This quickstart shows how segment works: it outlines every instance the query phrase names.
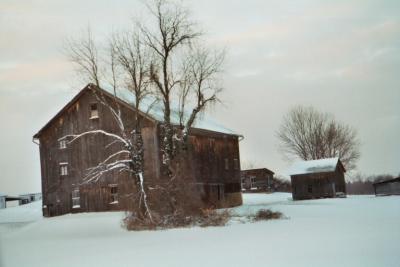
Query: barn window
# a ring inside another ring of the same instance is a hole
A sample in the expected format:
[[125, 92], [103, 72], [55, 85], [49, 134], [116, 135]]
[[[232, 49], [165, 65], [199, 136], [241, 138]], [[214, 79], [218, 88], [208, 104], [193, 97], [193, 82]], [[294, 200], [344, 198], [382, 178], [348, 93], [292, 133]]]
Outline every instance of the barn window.
[[61, 176], [65, 176], [68, 175], [68, 163], [60, 163], [60, 172]]
[[90, 105], [90, 119], [95, 119], [99, 118], [99, 115], [97, 103], [94, 103]]
[[118, 203], [118, 190], [117, 185], [109, 185], [110, 187], [111, 202], [110, 204]]
[[241, 187], [244, 188], [245, 186], [245, 182], [246, 178], [242, 177], [241, 180]]
[[256, 177], [252, 176], [254, 177], [250, 177], [251, 187], [251, 188], [255, 188], [256, 186]]
[[79, 188], [77, 188], [73, 190], [71, 194], [72, 200], [72, 208], [80, 208], [80, 193]]
[[218, 200], [223, 200], [224, 198], [224, 185], [217, 185], [218, 193]]
[[60, 149], [64, 149], [67, 148], [67, 140], [64, 139], [59, 141], [59, 145]]
[[312, 193], [312, 186], [310, 183], [308, 186], [308, 193]]
[[225, 170], [229, 170], [229, 159], [227, 158], [226, 157], [224, 161], [225, 165]]
[[234, 168], [235, 170], [239, 170], [239, 160], [235, 158], [234, 161]]

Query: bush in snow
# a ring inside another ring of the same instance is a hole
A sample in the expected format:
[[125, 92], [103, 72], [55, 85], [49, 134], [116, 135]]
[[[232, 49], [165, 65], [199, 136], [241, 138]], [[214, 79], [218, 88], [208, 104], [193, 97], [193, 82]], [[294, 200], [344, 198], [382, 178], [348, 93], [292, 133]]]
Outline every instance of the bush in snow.
[[254, 215], [253, 220], [256, 221], [264, 220], [279, 219], [283, 217], [283, 214], [280, 212], [275, 212], [268, 209], [261, 209]]

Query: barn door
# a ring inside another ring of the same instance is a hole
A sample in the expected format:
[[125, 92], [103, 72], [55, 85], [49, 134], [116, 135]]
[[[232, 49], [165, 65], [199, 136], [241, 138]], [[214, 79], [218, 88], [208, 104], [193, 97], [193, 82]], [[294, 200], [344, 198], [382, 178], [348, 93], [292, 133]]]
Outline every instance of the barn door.
[[224, 198], [224, 185], [222, 184], [223, 185], [219, 185], [217, 186], [218, 190], [218, 200], [223, 200]]

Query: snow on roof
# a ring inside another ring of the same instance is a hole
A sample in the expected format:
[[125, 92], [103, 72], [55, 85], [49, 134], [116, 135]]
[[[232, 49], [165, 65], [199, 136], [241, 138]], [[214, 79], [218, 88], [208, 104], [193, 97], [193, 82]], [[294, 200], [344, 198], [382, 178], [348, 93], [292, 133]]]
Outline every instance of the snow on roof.
[[[241, 136], [241, 134], [235, 132], [218, 123], [208, 115], [198, 116], [193, 126], [195, 128], [203, 129], [228, 134]], [[162, 101], [156, 102], [154, 97], [148, 97], [142, 100], [140, 110], [148, 115], [158, 121], [164, 121], [164, 116], [163, 107]], [[126, 89], [121, 89], [116, 92], [116, 96], [123, 101], [131, 105], [135, 103], [135, 98], [134, 94], [130, 91]], [[177, 106], [171, 108], [171, 122], [176, 125], [179, 124], [179, 115]], [[109, 87], [104, 87], [103, 85], [102, 89], [111, 94], [114, 94], [113, 89]], [[189, 114], [189, 111], [184, 113]]]
[[35, 192], [37, 193], [29, 193], [19, 194], [19, 196], [25, 196], [38, 195], [43, 194], [39, 192]]
[[338, 156], [334, 158], [330, 158], [314, 160], [304, 161], [300, 161], [296, 162], [289, 168], [288, 173], [290, 175], [295, 175], [313, 173], [317, 173], [330, 172], [335, 171], [336, 168], [339, 160]]
[[0, 192], [0, 197], [4, 197], [7, 196], [7, 195]]

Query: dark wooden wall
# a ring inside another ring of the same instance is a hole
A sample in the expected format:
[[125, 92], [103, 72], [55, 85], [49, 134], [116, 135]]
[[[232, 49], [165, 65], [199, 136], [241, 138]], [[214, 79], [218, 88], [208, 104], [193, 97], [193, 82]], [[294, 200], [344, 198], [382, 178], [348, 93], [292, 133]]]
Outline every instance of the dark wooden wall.
[[[39, 136], [42, 180], [43, 210], [45, 216], [53, 216], [73, 212], [119, 210], [126, 208], [126, 201], [110, 204], [111, 195], [110, 184], [118, 184], [118, 192], [121, 198], [133, 191], [133, 183], [127, 174], [110, 172], [97, 182], [82, 186], [82, 179], [87, 172], [88, 168], [93, 167], [121, 148], [118, 143], [106, 148], [113, 140], [106, 136], [99, 134], [86, 136], [68, 145], [66, 149], [61, 149], [58, 140], [65, 135], [76, 134], [97, 129], [102, 129], [108, 132], [119, 133], [117, 125], [108, 108], [99, 103], [94, 95], [90, 90], [86, 90], [78, 99], [58, 116], [49, 126], [42, 130]], [[238, 137], [202, 130], [193, 129], [190, 139], [190, 147], [191, 155], [189, 159], [192, 172], [186, 175], [193, 175], [196, 181], [203, 184], [206, 201], [214, 203], [218, 207], [240, 205], [242, 201], [240, 191], [240, 163]], [[144, 174], [146, 181], [153, 183], [161, 180], [161, 158], [158, 123], [152, 120], [142, 116], [142, 132], [145, 150], [144, 155]], [[131, 130], [134, 124], [135, 112], [129, 107], [121, 104], [122, 116], [128, 129]], [[72, 190], [79, 188], [80, 196], [80, 208], [72, 208]], [[90, 105], [94, 103], [98, 103], [99, 118], [90, 120]], [[62, 176], [60, 172], [60, 166], [63, 162], [68, 163], [68, 175]], [[228, 169], [225, 169], [225, 160], [228, 160]], [[238, 165], [234, 166], [236, 160]]]
[[239, 144], [238, 137], [219, 133], [205, 132], [205, 131], [193, 129], [190, 138], [190, 146], [192, 171], [195, 178], [198, 183], [203, 183], [204, 197], [204, 201], [216, 207], [230, 207], [242, 204], [240, 178], [240, 163]]
[[400, 180], [396, 180], [392, 182], [385, 182], [374, 184], [375, 194], [378, 195], [400, 195]]
[[[106, 200], [110, 194], [110, 189], [108, 184], [117, 184], [116, 177], [127, 176], [127, 174], [119, 174], [110, 172], [97, 182], [91, 184], [89, 188], [93, 189], [93, 193], [89, 193], [90, 189], [80, 186], [82, 179], [86, 175], [88, 168], [96, 166], [110, 155], [121, 148], [121, 144], [115, 144], [106, 148], [114, 139], [101, 134], [91, 135], [83, 137], [68, 145], [66, 149], [61, 149], [58, 139], [69, 134], [78, 134], [87, 131], [98, 129], [102, 129], [108, 132], [115, 133], [119, 133], [119, 129], [116, 123], [107, 107], [99, 103], [91, 91], [89, 90], [82, 94], [76, 102], [66, 110], [48, 127], [40, 134], [40, 150], [42, 181], [43, 204], [47, 207], [44, 211], [48, 216], [63, 214], [79, 210], [91, 211], [104, 210], [113, 210], [118, 209], [118, 204], [108, 205]], [[125, 126], [131, 131], [134, 119], [134, 113], [128, 108], [121, 106], [122, 116], [127, 122]], [[72, 210], [71, 193], [74, 188], [80, 188], [81, 208]], [[90, 119], [90, 104], [97, 103], [99, 118], [95, 119]], [[64, 176], [60, 174], [60, 163], [68, 163], [68, 175]], [[144, 118], [143, 119], [143, 126], [147, 128], [154, 127], [154, 123]]]
[[318, 173], [314, 173], [298, 175], [291, 175], [292, 195], [294, 200], [309, 199], [315, 198], [334, 197], [336, 196], [336, 193], [341, 192], [346, 194], [346, 188], [344, 176], [344, 173], [337, 168], [335, 172]]
[[273, 174], [266, 169], [251, 169], [249, 170], [245, 170], [241, 171], [241, 173], [242, 185], [243, 189], [250, 190], [251, 188], [251, 178], [254, 177], [255, 182], [252, 187], [256, 187], [258, 189], [267, 190], [272, 184], [272, 182]]

